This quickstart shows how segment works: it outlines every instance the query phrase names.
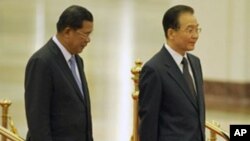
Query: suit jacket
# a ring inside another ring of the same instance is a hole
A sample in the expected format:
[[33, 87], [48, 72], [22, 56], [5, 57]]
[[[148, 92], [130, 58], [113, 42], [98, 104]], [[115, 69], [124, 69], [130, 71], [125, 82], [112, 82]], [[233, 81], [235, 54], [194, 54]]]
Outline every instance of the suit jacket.
[[140, 75], [139, 86], [140, 93], [139, 98], [139, 115], [140, 119], [139, 128], [139, 133], [140, 141], [205, 141], [204, 129], [205, 131], [205, 111], [203, 91], [203, 83], [202, 72], [200, 62], [198, 58], [190, 54], [187, 55], [191, 65], [196, 87], [197, 94], [196, 98], [192, 95], [190, 91], [180, 70], [172, 57], [164, 46], [160, 51], [147, 62], [143, 67]]
[[90, 105], [89, 92], [83, 68], [83, 61], [78, 54], [76, 55], [76, 59], [83, 87], [84, 95], [84, 99], [71, 71], [59, 47], [50, 39], [47, 44], [35, 53], [33, 55], [30, 59], [26, 67], [25, 78], [25, 104], [27, 121], [29, 130], [27, 136], [27, 141], [93, 141], [92, 134], [92, 127]]

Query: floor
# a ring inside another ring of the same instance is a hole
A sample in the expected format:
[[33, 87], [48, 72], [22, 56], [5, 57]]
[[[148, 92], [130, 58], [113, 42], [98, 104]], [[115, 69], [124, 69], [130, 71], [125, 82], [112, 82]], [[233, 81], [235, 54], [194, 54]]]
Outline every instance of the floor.
[[[25, 137], [27, 130], [24, 107], [24, 72], [27, 61], [33, 52], [42, 46], [51, 36], [55, 34], [55, 25], [59, 15], [65, 7], [74, 4], [80, 4], [89, 8], [93, 13], [95, 17], [95, 26], [94, 31], [91, 37], [92, 41], [81, 55], [84, 59], [86, 72], [91, 94], [94, 137], [96, 141], [129, 141], [132, 131], [132, 100], [131, 95], [133, 91], [133, 83], [131, 79], [132, 75], [130, 72], [131, 67], [134, 66], [134, 61], [138, 58], [145, 61], [160, 49], [164, 41], [163, 34], [160, 23], [161, 23], [162, 14], [155, 16], [155, 13], [164, 13], [165, 9], [158, 8], [164, 4], [169, 4], [167, 2], [148, 0], [145, 3], [141, 0], [134, 2], [131, 0], [88, 0], [84, 1], [76, 0], [72, 1], [64, 0], [22, 0], [22, 3], [18, 0], [0, 0], [0, 99], [9, 99], [13, 102], [8, 113], [12, 117], [21, 137]], [[243, 124], [250, 123], [250, 113], [240, 113], [221, 111], [214, 109], [207, 109], [207, 120], [210, 121], [214, 120], [218, 122], [225, 131], [229, 131], [229, 124]], [[133, 14], [135, 8], [139, 10], [137, 14]], [[152, 24], [153, 20], [160, 24]], [[109, 12], [105, 9], [112, 9], [113, 11]], [[152, 33], [153, 35], [147, 34]]]

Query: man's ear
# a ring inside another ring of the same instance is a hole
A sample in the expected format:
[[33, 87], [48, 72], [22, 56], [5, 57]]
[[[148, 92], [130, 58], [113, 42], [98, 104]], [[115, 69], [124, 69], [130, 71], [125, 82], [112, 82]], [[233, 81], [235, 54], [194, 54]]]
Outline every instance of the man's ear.
[[167, 30], [167, 34], [169, 39], [173, 39], [175, 36], [176, 31], [174, 29], [170, 28]]
[[69, 38], [72, 33], [72, 29], [70, 27], [66, 27], [63, 31], [63, 35], [65, 38]]

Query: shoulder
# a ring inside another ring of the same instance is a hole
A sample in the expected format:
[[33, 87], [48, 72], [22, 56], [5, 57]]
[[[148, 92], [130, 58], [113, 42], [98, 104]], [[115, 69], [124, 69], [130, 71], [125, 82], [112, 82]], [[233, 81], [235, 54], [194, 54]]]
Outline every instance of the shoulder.
[[27, 67], [31, 65], [33, 66], [36, 65], [48, 66], [55, 55], [54, 53], [56, 48], [56, 45], [54, 44], [52, 40], [49, 40], [46, 44], [32, 54], [28, 61], [27, 66]]
[[147, 66], [152, 68], [156, 70], [161, 70], [164, 66], [164, 69], [166, 65], [167, 66], [172, 65], [174, 61], [170, 54], [164, 46], [160, 49], [162, 50], [160, 50], [156, 53], [146, 62], [144, 66]]
[[162, 49], [156, 53], [147, 61], [146, 61], [145, 65], [148, 66], [156, 67], [158, 64], [162, 64], [164, 60], [164, 57], [166, 56], [163, 56], [167, 54], [164, 54], [164, 50]]
[[141, 78], [145, 78], [149, 79], [151, 77], [155, 79], [158, 78], [160, 78], [161, 74], [164, 69], [162, 68], [165, 68], [165, 64], [164, 60], [165, 60], [162, 55], [162, 51], [160, 51], [155, 54], [147, 61], [146, 62], [143, 66], [141, 72]]
[[187, 56], [192, 59], [199, 60], [200, 60], [199, 57], [196, 56], [196, 55], [189, 53], [187, 53]]
[[189, 61], [190, 61], [196, 64], [201, 64], [200, 61], [199, 57], [196, 56], [190, 53], [187, 54]]
[[38, 58], [38, 60], [49, 61], [54, 55], [55, 57], [55, 53], [56, 55], [59, 49], [56, 45], [52, 40], [49, 40], [47, 43], [35, 52], [32, 55], [29, 60], [35, 60], [33, 59], [37, 60]]

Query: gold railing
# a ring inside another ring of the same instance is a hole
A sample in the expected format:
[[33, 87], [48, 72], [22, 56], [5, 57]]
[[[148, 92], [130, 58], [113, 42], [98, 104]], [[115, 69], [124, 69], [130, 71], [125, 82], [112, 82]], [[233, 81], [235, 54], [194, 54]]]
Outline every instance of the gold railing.
[[[133, 78], [134, 84], [134, 90], [132, 94], [133, 102], [133, 132], [130, 141], [139, 141], [138, 130], [139, 117], [138, 116], [138, 103], [139, 89], [138, 84], [139, 86], [139, 77], [142, 67], [142, 61], [140, 61], [139, 59], [135, 61], [135, 66], [131, 69], [131, 73], [133, 74], [132, 80]], [[206, 129], [207, 129], [210, 131], [210, 135], [208, 140], [206, 141], [216, 141], [218, 136], [222, 137], [225, 141], [230, 141], [230, 139], [228, 133], [221, 129], [218, 124], [214, 122], [212, 123], [206, 121], [205, 125]]]
[[[9, 100], [0, 100], [0, 104], [2, 108], [2, 126], [0, 126], [0, 135], [2, 135], [2, 137], [1, 141], [7, 141], [7, 139], [11, 140], [12, 141], [24, 141], [24, 139], [23, 139], [19, 136], [12, 120], [8, 115], [8, 110], [11, 104], [11, 101]], [[11, 130], [8, 130], [8, 120], [10, 125]]]
[[228, 133], [222, 129], [221, 129], [219, 124], [213, 121], [212, 123], [207, 121], [206, 120], [206, 124], [205, 125], [208, 130], [210, 130], [210, 137], [208, 141], [216, 141], [217, 139], [217, 135], [224, 139], [226, 141], [230, 141], [230, 138]]
[[[24, 141], [24, 139], [23, 139], [17, 135], [5, 128], [1, 126], [0, 127], [0, 133], [4, 138], [4, 140], [8, 139], [12, 141]], [[2, 140], [3, 141], [3, 137]]]

